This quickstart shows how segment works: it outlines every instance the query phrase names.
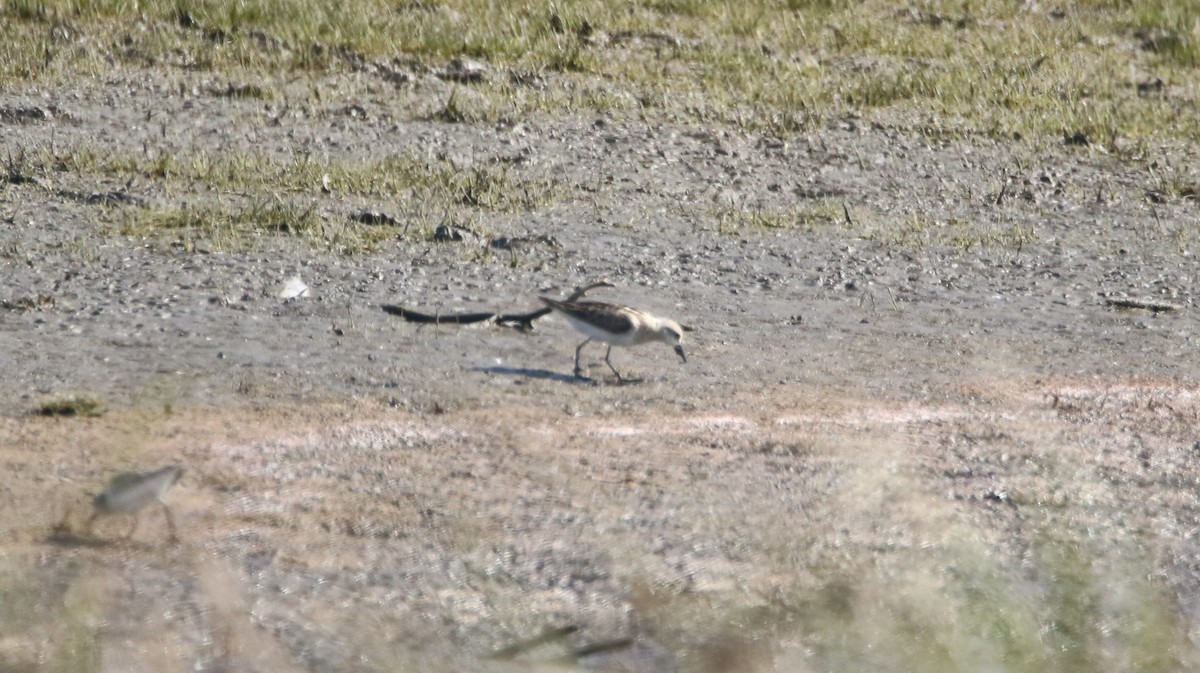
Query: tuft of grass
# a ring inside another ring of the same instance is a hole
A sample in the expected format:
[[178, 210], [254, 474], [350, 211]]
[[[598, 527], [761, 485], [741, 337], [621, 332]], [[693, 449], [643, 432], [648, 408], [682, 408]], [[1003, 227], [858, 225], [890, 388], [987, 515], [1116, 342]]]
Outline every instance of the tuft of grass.
[[876, 222], [865, 231], [864, 237], [891, 246], [918, 249], [933, 247], [957, 247], [968, 251], [973, 248], [1021, 250], [1025, 245], [1037, 242], [1037, 234], [1028, 223], [1017, 222], [1007, 226], [989, 226], [976, 222], [970, 222], [959, 218], [937, 219], [921, 213], [916, 213], [897, 221], [883, 220]]
[[276, 198], [242, 205], [220, 202], [201, 205], [125, 211], [125, 220], [118, 228], [119, 234], [144, 238], [167, 237], [189, 252], [199, 249], [210, 251], [235, 251], [255, 248], [255, 239], [265, 235], [285, 235], [300, 238], [314, 244], [342, 250], [360, 250], [370, 246], [357, 234], [367, 231], [361, 227], [340, 226], [329, 221], [316, 211], [314, 205]]
[[236, 84], [230, 82], [223, 88], [216, 88], [212, 90], [213, 94], [218, 96], [227, 98], [269, 100], [277, 97], [275, 91], [270, 87], [257, 84]]
[[845, 213], [842, 205], [831, 200], [819, 199], [810, 204], [777, 209], [757, 208], [722, 207], [714, 209], [710, 214], [717, 222], [719, 233], [734, 235], [748, 231], [801, 230], [810, 232], [823, 227], [838, 225], [845, 222]]
[[454, 124], [463, 123], [471, 120], [472, 116], [465, 110], [460, 105], [458, 101], [458, 89], [454, 88], [451, 92], [445, 104], [440, 108], [426, 116], [425, 119], [431, 121], [437, 121]]
[[10, 184], [17, 185], [33, 182], [36, 180], [30, 159], [24, 147], [18, 147], [15, 152], [10, 148], [0, 163], [0, 181]]
[[1134, 14], [1135, 36], [1140, 40], [1142, 48], [1157, 55], [1167, 64], [1190, 68], [1200, 67], [1200, 7], [1196, 3], [1180, 2], [1173, 0], [1149, 0], [1142, 2], [1129, 3]]
[[32, 413], [36, 415], [52, 417], [93, 417], [101, 415], [104, 411], [104, 406], [98, 398], [86, 395], [75, 395], [66, 397], [53, 398], [41, 401], [35, 408]]

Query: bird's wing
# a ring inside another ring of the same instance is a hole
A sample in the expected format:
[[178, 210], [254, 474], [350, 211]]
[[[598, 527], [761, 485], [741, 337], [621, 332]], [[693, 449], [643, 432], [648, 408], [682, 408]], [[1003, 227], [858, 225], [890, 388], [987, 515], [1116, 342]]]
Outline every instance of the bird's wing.
[[583, 302], [574, 305], [570, 314], [580, 321], [615, 334], [627, 332], [633, 328], [633, 321], [629, 314], [630, 310], [623, 307], [595, 302]]

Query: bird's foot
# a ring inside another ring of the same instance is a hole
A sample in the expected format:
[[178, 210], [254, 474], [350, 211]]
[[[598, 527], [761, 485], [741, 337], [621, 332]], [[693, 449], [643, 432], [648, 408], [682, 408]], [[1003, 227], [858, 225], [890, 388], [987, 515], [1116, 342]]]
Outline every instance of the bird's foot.
[[645, 379], [638, 377], [628, 377], [622, 374], [610, 365], [610, 368], [616, 380], [619, 385], [642, 383]]

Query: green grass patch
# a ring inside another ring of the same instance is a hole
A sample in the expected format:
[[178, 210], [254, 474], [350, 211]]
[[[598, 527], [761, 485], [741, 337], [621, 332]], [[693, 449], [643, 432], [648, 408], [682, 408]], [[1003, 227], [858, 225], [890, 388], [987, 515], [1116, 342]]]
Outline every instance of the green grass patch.
[[[557, 178], [523, 175], [500, 163], [481, 162], [462, 167], [449, 160], [406, 154], [393, 154], [371, 159], [326, 159], [307, 154], [284, 156], [250, 152], [159, 152], [152, 148], [137, 153], [105, 152], [87, 145], [60, 149], [14, 150], [0, 168], [21, 181], [34, 181], [54, 192], [63, 184], [133, 184], [137, 193], [150, 186], [167, 197], [145, 206], [123, 205], [107, 208], [103, 214], [120, 234], [145, 238], [164, 237], [186, 249], [238, 250], [255, 247], [257, 237], [276, 235], [298, 237], [318, 247], [350, 252], [372, 249], [382, 241], [402, 236], [429, 237], [437, 226], [470, 223], [481, 213], [520, 213], [533, 211], [568, 197], [571, 190]], [[339, 203], [345, 196], [379, 204], [368, 208], [395, 213], [392, 221], [362, 223], [355, 221], [353, 209]]]
[[22, 151], [9, 165], [22, 174], [51, 174], [62, 171], [83, 178], [107, 177], [121, 181], [155, 181], [172, 190], [199, 189], [206, 191], [269, 194], [317, 194], [325, 186], [339, 194], [391, 198], [412, 198], [432, 209], [452, 210], [466, 208], [505, 213], [526, 212], [566, 197], [567, 187], [553, 177], [522, 177], [500, 164], [477, 163], [463, 168], [448, 160], [399, 153], [369, 160], [327, 160], [304, 153], [286, 157], [249, 152], [111, 153], [88, 147], [76, 147], [61, 151], [44, 151], [31, 158], [31, 153]]
[[[1200, 119], [1191, 113], [1200, 81], [1200, 7], [1190, 0], [1083, 0], [1055, 7], [1003, 0], [927, 0], [921, 3], [753, 0], [741, 3], [676, 0], [623, 4], [588, 0], [561, 2], [458, 0], [443, 2], [333, 2], [329, 0], [147, 0], [136, 5], [114, 0], [19, 0], [0, 7], [0, 82], [37, 81], [55, 85], [129, 65], [209, 70], [255, 84], [230, 88], [226, 95], [272, 97], [270, 80], [295, 71], [353, 70], [372, 60], [414, 62], [418, 69], [443, 65], [453, 58], [477, 59], [488, 66], [470, 102], [454, 95], [433, 117], [447, 121], [484, 120], [543, 111], [600, 110], [655, 111], [696, 123], [721, 122], [782, 135], [819, 128], [821, 120], [852, 113], [877, 115], [893, 124], [940, 125], [950, 132], [983, 133], [1003, 137], [1084, 133], [1100, 144], [1139, 137], [1200, 138]], [[1139, 95], [1138, 79], [1160, 78], [1166, 85], [1159, 96]], [[544, 84], [528, 87], [531, 76]]]
[[122, 235], [165, 240], [185, 251], [233, 252], [256, 248], [258, 239], [265, 236], [289, 236], [298, 238], [316, 247], [349, 253], [370, 250], [381, 240], [389, 236], [384, 228], [371, 228], [320, 214], [313, 204], [282, 198], [261, 201], [237, 202], [217, 201], [190, 207], [175, 207], [126, 210], [117, 230]]

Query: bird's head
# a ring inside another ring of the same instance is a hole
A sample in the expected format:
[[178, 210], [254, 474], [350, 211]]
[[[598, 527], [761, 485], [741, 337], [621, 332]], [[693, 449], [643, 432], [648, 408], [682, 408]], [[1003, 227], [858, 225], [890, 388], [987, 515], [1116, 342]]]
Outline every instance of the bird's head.
[[682, 344], [683, 340], [683, 329], [676, 321], [663, 319], [661, 322], [659, 333], [662, 340], [667, 343], [673, 345], [674, 350], [681, 360], [686, 363], [686, 358]]

